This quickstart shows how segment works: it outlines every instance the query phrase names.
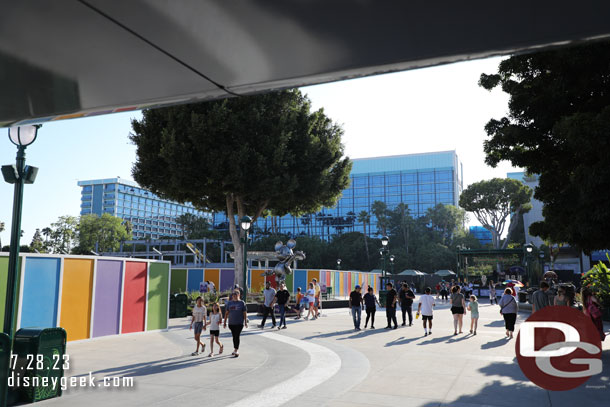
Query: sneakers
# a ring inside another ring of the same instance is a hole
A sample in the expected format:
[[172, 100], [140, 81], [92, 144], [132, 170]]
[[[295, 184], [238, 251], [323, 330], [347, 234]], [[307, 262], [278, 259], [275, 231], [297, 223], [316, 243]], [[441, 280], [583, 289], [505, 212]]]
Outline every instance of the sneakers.
[[[287, 329], [287, 326], [285, 325], [280, 329]], [[278, 328], [279, 330], [279, 327]]]
[[428, 333], [426, 331], [424, 336], [428, 336]]
[[402, 326], [406, 326], [406, 323], [404, 322], [400, 325]]
[[395, 326], [391, 329], [395, 329], [393, 330], [397, 329], [397, 326]]
[[190, 354], [192, 355], [190, 356], [196, 356], [200, 353], [196, 352], [194, 352]]
[[370, 329], [375, 329], [375, 327], [373, 326], [371, 326]]
[[391, 329], [391, 325], [390, 327], [389, 325], [384, 328], [385, 329]]
[[264, 327], [264, 325], [260, 324], [259, 323], [258, 328], [263, 329]]
[[279, 330], [282, 328], [279, 326], [276, 328]]

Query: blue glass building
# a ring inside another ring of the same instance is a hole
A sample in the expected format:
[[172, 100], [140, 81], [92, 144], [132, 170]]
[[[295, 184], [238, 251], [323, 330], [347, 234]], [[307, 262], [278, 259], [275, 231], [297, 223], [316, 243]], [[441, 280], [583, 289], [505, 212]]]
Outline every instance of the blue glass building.
[[492, 236], [491, 232], [482, 226], [470, 226], [469, 229], [470, 234], [474, 236], [481, 244], [481, 245], [490, 244], [492, 243]]
[[163, 236], [177, 237], [182, 235], [182, 231], [176, 220], [180, 215], [188, 213], [209, 218], [212, 223], [211, 214], [197, 210], [191, 205], [178, 203], [160, 198], [154, 194], [140, 187], [135, 182], [120, 178], [79, 181], [77, 185], [81, 187], [81, 215], [94, 214], [101, 216], [104, 212], [121, 218], [133, 224], [133, 239], [144, 238], [148, 236], [153, 239], [157, 239]]
[[[383, 201], [391, 209], [401, 202], [407, 204], [412, 216], [417, 217], [424, 215], [428, 209], [439, 203], [457, 205], [463, 186], [462, 180], [463, 168], [455, 151], [439, 152], [354, 159], [350, 176], [351, 184], [343, 193], [337, 204], [331, 208], [323, 208], [320, 212], [300, 217], [288, 216], [258, 219], [254, 227], [254, 233], [282, 233], [294, 236], [303, 235], [316, 235], [328, 240], [332, 235], [354, 231], [363, 232], [363, 226], [357, 219], [359, 213], [366, 210], [371, 216], [370, 224], [367, 228], [367, 235], [378, 236], [377, 221], [371, 211], [371, 205], [376, 201]], [[225, 214], [215, 214], [214, 225], [220, 228], [226, 227], [227, 220]]]

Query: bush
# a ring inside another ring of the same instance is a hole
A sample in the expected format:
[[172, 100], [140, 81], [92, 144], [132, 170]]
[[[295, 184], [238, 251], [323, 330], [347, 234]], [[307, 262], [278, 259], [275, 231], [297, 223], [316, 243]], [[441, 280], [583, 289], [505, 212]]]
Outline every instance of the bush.
[[[591, 288], [596, 297], [601, 301], [604, 307], [610, 307], [610, 271], [606, 265], [600, 261], [599, 263], [586, 273], [584, 275], [582, 279], [582, 285]], [[607, 253], [606, 256], [610, 262], [610, 257]]]

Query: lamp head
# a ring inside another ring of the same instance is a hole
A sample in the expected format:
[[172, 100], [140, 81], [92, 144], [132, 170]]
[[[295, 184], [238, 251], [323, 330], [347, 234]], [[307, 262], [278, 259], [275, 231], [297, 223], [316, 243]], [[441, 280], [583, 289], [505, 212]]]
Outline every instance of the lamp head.
[[26, 147], [33, 143], [37, 136], [37, 132], [41, 125], [30, 125], [26, 126], [17, 126], [9, 128], [9, 138], [11, 142], [17, 146], [22, 147]]
[[341, 263], [341, 259], [337, 259], [337, 264], [340, 265]]
[[382, 246], [386, 247], [389, 242], [389, 238], [387, 236], [383, 236], [381, 239]]
[[533, 252], [533, 245], [529, 244], [526, 244], [525, 247], [525, 249], [528, 254]]
[[252, 218], [248, 216], [244, 216], [240, 221], [241, 228], [245, 231], [247, 231], [250, 229], [252, 222]]
[[390, 255], [390, 256], [389, 258], [390, 262], [394, 262], [395, 258], [395, 257], [394, 255]]

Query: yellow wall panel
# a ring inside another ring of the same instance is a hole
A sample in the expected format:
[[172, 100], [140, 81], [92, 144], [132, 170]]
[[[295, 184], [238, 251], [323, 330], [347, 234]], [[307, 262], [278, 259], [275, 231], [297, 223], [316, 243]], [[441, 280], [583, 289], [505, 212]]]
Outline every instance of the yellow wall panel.
[[60, 324], [67, 332], [67, 337], [68, 341], [85, 339], [89, 338], [90, 330], [90, 319], [92, 298], [93, 276], [93, 269], [94, 261], [82, 259], [71, 259], [65, 258], [64, 264], [61, 305]]
[[265, 276], [263, 276], [263, 274], [266, 270], [256, 269], [250, 269], [251, 275], [251, 282], [250, 289], [254, 292], [260, 292], [264, 289], [265, 283]]
[[320, 270], [308, 270], [307, 275], [307, 281], [308, 285], [314, 278], [318, 281], [318, 284], [320, 284]]
[[204, 272], [204, 280], [213, 282], [215, 286], [217, 291], [220, 291], [220, 270], [218, 269], [205, 269]]

